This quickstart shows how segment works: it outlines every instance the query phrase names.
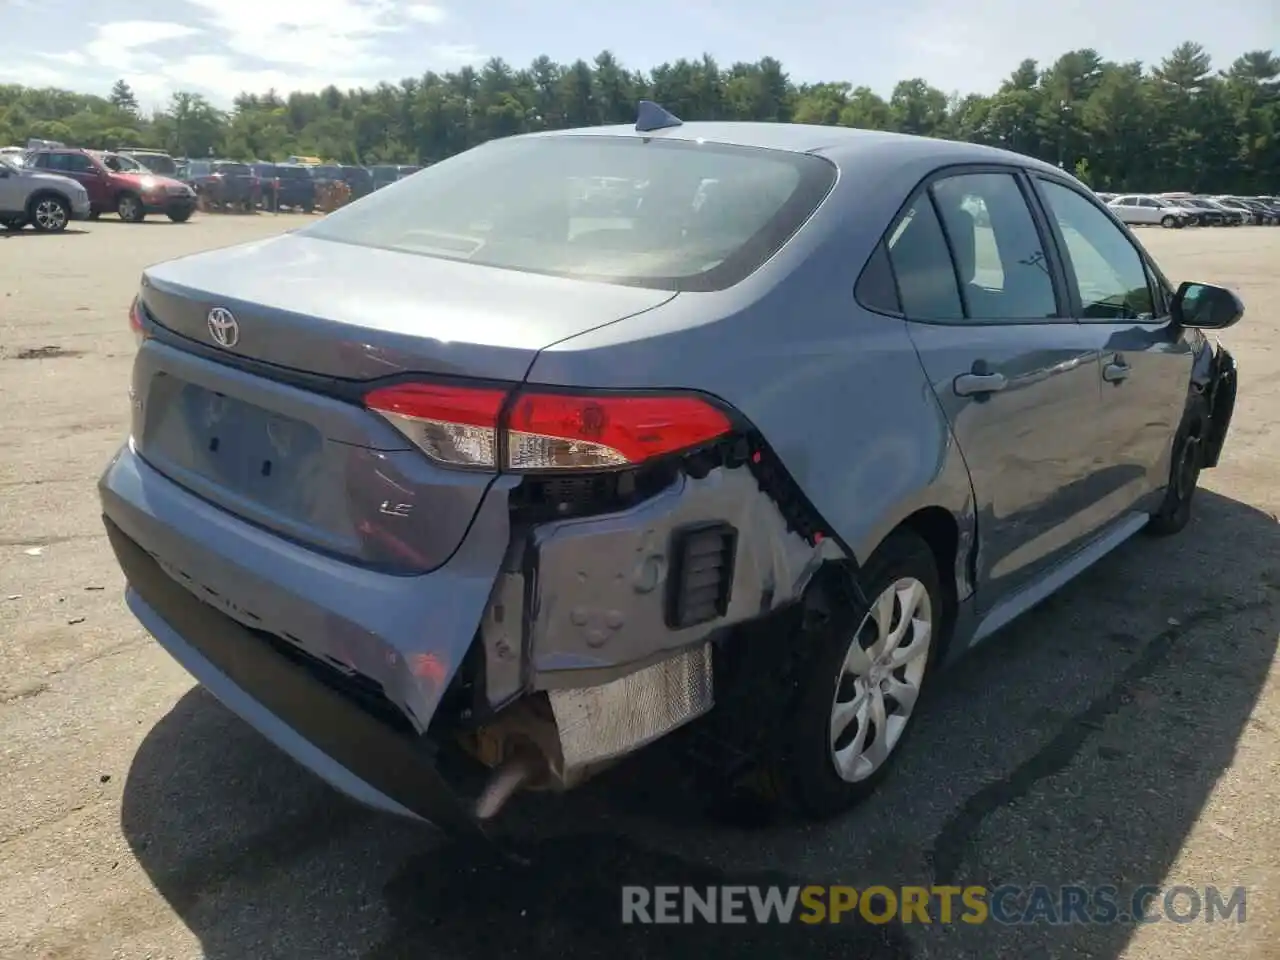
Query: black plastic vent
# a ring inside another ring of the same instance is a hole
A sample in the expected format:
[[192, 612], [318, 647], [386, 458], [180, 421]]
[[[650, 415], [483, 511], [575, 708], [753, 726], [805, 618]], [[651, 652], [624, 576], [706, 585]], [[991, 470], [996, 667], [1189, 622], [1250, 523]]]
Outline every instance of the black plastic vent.
[[671, 566], [667, 583], [667, 626], [672, 629], [686, 628], [724, 616], [727, 611], [731, 593], [738, 535], [736, 528], [724, 521], [680, 528], [673, 534]]

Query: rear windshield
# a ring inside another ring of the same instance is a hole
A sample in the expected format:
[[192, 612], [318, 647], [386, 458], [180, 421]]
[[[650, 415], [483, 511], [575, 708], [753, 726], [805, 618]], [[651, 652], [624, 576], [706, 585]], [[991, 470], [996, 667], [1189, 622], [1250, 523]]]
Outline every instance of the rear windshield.
[[713, 290], [726, 288], [750, 274], [790, 238], [828, 193], [837, 173], [831, 163], [812, 155], [683, 141], [583, 135], [497, 140], [440, 163], [338, 211], [300, 232], [316, 237], [515, 270], [674, 290]]
[[276, 174], [280, 179], [309, 179], [311, 175], [310, 171], [307, 167], [289, 166], [279, 166], [275, 168]]
[[313, 176], [324, 179], [341, 179], [342, 175], [342, 167], [334, 165], [322, 165], [313, 168]]
[[227, 162], [220, 162], [215, 164], [215, 170], [226, 175], [237, 176], [251, 176], [252, 172], [249, 166], [243, 163]]

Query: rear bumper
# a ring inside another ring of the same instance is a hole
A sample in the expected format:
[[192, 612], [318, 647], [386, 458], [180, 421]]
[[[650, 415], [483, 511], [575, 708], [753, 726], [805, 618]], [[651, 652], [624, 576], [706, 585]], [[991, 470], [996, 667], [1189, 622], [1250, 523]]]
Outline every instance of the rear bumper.
[[288, 755], [339, 790], [367, 806], [399, 816], [426, 821], [452, 832], [478, 830], [466, 806], [451, 790], [417, 740], [380, 722], [262, 639], [180, 587], [151, 556], [106, 517], [109, 540], [128, 581], [127, 602], [132, 612], [157, 641], [214, 696]]
[[[368, 570], [317, 553], [250, 524], [190, 494], [147, 465], [129, 445], [118, 453], [99, 482], [104, 519], [113, 547], [128, 582], [128, 603], [135, 615], [175, 659], [230, 708], [304, 766], [363, 803], [456, 829], [469, 819], [436, 770], [432, 741], [424, 734], [474, 638], [501, 561], [506, 538], [495, 540], [494, 557], [464, 547], [443, 567], [426, 576], [398, 576]], [[499, 497], [500, 516], [505, 534], [505, 505]], [[488, 522], [483, 507], [475, 522]]]

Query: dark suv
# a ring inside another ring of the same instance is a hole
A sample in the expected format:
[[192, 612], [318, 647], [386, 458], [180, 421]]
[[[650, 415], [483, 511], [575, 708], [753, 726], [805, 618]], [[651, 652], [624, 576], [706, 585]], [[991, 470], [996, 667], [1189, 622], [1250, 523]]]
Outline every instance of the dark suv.
[[259, 180], [249, 165], [237, 161], [221, 160], [192, 160], [180, 166], [178, 175], [202, 197], [209, 206], [225, 210], [239, 210], [250, 212], [256, 208], [260, 194]]
[[308, 167], [296, 164], [257, 163], [253, 165], [254, 173], [258, 176], [261, 186], [262, 203], [265, 209], [271, 210], [289, 208], [307, 213], [313, 213], [316, 202], [315, 182]]

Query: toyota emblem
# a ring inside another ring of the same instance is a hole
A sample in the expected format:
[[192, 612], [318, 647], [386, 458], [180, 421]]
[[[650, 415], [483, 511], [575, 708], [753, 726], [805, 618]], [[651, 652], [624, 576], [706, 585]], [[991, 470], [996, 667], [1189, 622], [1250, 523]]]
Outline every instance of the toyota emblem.
[[239, 326], [237, 321], [230, 311], [222, 307], [215, 307], [209, 312], [207, 320], [210, 334], [216, 343], [225, 348], [234, 347], [238, 341], [239, 335]]

